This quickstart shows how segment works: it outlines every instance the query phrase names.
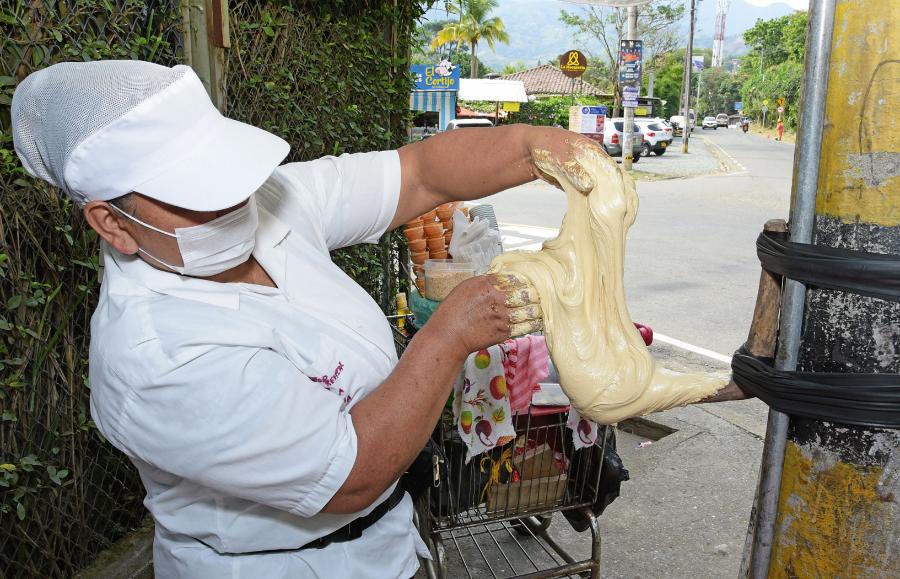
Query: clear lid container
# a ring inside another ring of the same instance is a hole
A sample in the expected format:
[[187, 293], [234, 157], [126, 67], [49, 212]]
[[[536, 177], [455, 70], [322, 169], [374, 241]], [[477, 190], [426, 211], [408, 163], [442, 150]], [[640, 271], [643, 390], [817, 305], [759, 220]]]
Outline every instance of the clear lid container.
[[428, 259], [425, 263], [425, 297], [430, 300], [441, 301], [461, 282], [475, 275], [475, 265], [468, 261], [445, 259]]

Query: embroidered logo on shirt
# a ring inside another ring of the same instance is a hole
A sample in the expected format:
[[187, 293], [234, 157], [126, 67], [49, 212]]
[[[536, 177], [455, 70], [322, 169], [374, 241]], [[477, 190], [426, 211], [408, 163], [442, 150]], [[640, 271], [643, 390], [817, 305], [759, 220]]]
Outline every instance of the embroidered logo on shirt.
[[329, 388], [335, 383], [340, 376], [343, 371], [344, 367], [343, 363], [339, 361], [338, 365], [331, 376], [324, 375], [320, 377], [310, 377], [311, 380], [315, 382], [320, 383]]
[[337, 366], [331, 376], [324, 375], [317, 377], [309, 377], [314, 382], [322, 384], [326, 389], [342, 397], [344, 406], [348, 405], [352, 400], [352, 395], [346, 394], [344, 388], [334, 388], [333, 386], [340, 377], [344, 369], [344, 365], [343, 362], [339, 361]]

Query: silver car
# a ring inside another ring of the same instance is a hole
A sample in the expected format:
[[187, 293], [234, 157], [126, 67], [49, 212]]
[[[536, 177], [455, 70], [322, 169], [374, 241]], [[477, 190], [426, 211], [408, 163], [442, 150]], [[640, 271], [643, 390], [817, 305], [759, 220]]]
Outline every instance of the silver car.
[[[624, 119], [620, 118], [606, 119], [604, 126], [604, 138], [603, 147], [609, 155], [615, 157], [622, 156], [624, 139]], [[644, 140], [639, 124], [635, 121], [632, 142], [632, 152], [633, 162], [637, 162], [640, 157]]]

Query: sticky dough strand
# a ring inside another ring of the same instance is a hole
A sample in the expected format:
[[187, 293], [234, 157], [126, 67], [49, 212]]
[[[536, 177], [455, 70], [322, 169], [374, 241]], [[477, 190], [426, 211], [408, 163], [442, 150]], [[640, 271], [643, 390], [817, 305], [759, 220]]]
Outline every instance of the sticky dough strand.
[[[575, 407], [582, 416], [602, 424], [610, 424], [632, 417], [695, 402], [716, 392], [727, 384], [727, 377], [715, 374], [682, 374], [657, 366], [632, 322], [626, 305], [623, 281], [626, 233], [636, 218], [638, 199], [633, 180], [609, 158], [591, 146], [576, 145], [577, 171], [570, 160], [561, 165], [547, 152], [537, 152], [534, 161], [541, 171], [560, 184], [567, 197], [568, 209], [557, 237], [544, 243], [543, 250], [536, 252], [515, 251], [500, 255], [492, 262], [491, 273], [522, 276], [538, 295], [543, 316], [543, 326], [551, 356], [559, 373], [561, 385]], [[525, 306], [534, 296], [518, 295], [516, 306]], [[585, 182], [593, 186], [585, 195]]]

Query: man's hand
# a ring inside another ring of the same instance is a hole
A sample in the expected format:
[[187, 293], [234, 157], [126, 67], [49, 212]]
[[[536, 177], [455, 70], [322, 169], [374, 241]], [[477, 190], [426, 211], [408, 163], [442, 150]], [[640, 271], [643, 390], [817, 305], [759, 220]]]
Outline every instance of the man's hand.
[[444, 328], [448, 346], [456, 348], [463, 356], [502, 342], [511, 337], [542, 330], [543, 326], [539, 298], [535, 289], [525, 280], [518, 276], [505, 274], [480, 276], [464, 281], [455, 288], [441, 304], [427, 325], [438, 324]]
[[578, 159], [581, 152], [590, 149], [605, 156], [607, 154], [600, 145], [591, 139], [564, 129], [545, 129], [533, 134], [529, 143], [529, 151], [531, 155], [532, 169], [533, 175], [561, 189], [558, 180], [552, 176], [553, 172], [563, 172], [569, 182], [573, 184], [580, 193], [587, 195], [594, 187], [594, 183]]

